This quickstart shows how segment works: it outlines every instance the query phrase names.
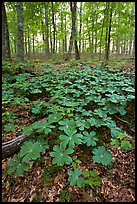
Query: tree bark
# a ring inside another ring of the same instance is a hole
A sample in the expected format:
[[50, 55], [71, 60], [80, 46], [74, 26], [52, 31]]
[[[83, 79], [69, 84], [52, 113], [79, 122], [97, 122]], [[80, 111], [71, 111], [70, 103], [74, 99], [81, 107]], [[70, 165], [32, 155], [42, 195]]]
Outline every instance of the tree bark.
[[12, 155], [18, 151], [23, 143], [30, 137], [23, 135], [22, 135], [20, 136], [19, 136], [16, 138], [10, 141], [3, 143], [2, 144], [2, 159], [6, 158]]
[[56, 30], [55, 20], [54, 7], [54, 3], [52, 2], [51, 1], [52, 5], [52, 17], [53, 31], [53, 54], [55, 54], [55, 48], [56, 38], [55, 40]]
[[50, 51], [49, 50], [49, 28], [48, 15], [48, 2], [45, 2], [45, 18], [46, 32], [46, 51], [45, 49], [46, 55], [49, 55]]
[[112, 4], [111, 6], [110, 15], [110, 19], [108, 31], [108, 40], [107, 47], [106, 56], [106, 60], [109, 60], [110, 44], [110, 35], [111, 31], [112, 17]]
[[6, 11], [5, 6], [3, 1], [2, 3], [2, 56], [5, 60], [6, 57], [6, 59], [10, 59], [11, 57], [10, 45], [9, 36], [8, 22], [7, 21]]
[[100, 38], [99, 52], [99, 61], [101, 58], [101, 54], [102, 42], [103, 32], [105, 20], [106, 11], [106, 7], [104, 10], [104, 16], [102, 26]]
[[81, 38], [82, 24], [82, 2], [80, 2], [80, 23], [79, 36], [79, 50], [81, 53]]
[[77, 41], [76, 36], [77, 38], [76, 23], [76, 8], [77, 2], [70, 2], [70, 8], [72, 15], [72, 27], [70, 41], [69, 50], [67, 56], [65, 60], [68, 60], [70, 57], [72, 49], [73, 43], [74, 40], [75, 52], [75, 56], [76, 60], [80, 59], [80, 55], [78, 49]]
[[[26, 140], [30, 139], [33, 135], [28, 135], [30, 136], [26, 135], [22, 135], [18, 136], [18, 137], [11, 140], [7, 142], [2, 143], [2, 159], [6, 158], [12, 155], [18, 151]], [[40, 123], [45, 120], [47, 119], [45, 118], [39, 121], [38, 122]]]
[[17, 13], [18, 23], [18, 38], [17, 49], [17, 53], [18, 59], [23, 61], [24, 59], [24, 32], [23, 28], [24, 29], [23, 14], [23, 2], [16, 2]]

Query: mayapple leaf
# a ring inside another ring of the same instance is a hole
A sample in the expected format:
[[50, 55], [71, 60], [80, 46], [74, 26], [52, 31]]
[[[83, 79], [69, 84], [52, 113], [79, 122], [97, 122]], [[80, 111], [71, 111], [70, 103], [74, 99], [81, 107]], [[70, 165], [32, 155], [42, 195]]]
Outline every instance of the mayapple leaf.
[[60, 121], [62, 117], [63, 116], [59, 113], [52, 113], [54, 114], [50, 114], [48, 117], [48, 122], [49, 124]]
[[69, 176], [68, 181], [69, 181], [71, 186], [78, 185], [80, 188], [84, 186], [83, 185], [85, 182], [84, 178], [80, 177], [79, 177], [82, 173], [82, 171], [76, 168], [75, 167], [74, 171], [70, 171], [69, 174]]
[[87, 145], [88, 146], [96, 146], [97, 143], [95, 143], [99, 140], [98, 139], [96, 136], [96, 132], [94, 131], [92, 131], [89, 133], [85, 131], [83, 132], [84, 136], [83, 139], [83, 143]]
[[54, 152], [53, 150], [50, 154], [51, 157], [54, 157], [52, 162], [53, 164], [57, 164], [59, 167], [59, 165], [70, 164], [72, 162], [72, 158], [69, 156], [68, 155], [73, 153], [75, 151], [71, 148], [69, 148], [65, 150], [66, 144], [65, 146], [62, 142], [60, 146], [55, 145], [53, 148]]
[[96, 149], [93, 149], [92, 153], [95, 155], [92, 157], [94, 162], [100, 163], [106, 166], [106, 165], [110, 165], [111, 164], [113, 160], [112, 161], [112, 156], [110, 152], [106, 151], [104, 146], [100, 146]]

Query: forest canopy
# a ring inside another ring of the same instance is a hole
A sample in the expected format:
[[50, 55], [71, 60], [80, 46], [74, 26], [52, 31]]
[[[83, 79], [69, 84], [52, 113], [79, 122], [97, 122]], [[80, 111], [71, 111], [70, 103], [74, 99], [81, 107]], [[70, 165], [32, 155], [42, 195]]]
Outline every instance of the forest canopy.
[[[3, 57], [18, 56], [19, 57], [24, 58], [24, 56], [28, 58], [32, 55], [42, 54], [53, 55], [56, 53], [65, 54], [69, 54], [74, 52], [81, 53], [89, 53], [94, 54], [98, 53], [101, 58], [101, 54], [105, 54], [105, 58], [108, 59], [110, 53], [116, 53], [134, 55], [135, 51], [135, 2], [4, 2], [2, 9], [5, 10], [3, 17]], [[22, 54], [19, 53], [22, 46]], [[4, 49], [8, 52], [6, 56]], [[5, 46], [7, 41], [8, 43], [6, 47]], [[7, 37], [9, 32], [9, 38]], [[73, 41], [75, 42], [73, 47]], [[79, 58], [80, 56], [75, 57]]]

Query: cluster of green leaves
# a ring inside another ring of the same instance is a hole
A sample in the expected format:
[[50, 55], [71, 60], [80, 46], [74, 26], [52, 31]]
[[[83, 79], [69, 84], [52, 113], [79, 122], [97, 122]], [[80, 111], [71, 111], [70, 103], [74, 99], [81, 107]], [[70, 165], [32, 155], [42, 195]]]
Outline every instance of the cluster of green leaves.
[[[124, 151], [127, 151], [133, 148], [134, 148], [133, 142], [133, 138], [129, 135], [125, 133], [120, 133], [119, 135], [118, 133], [117, 139], [113, 139], [112, 137], [111, 142], [110, 144], [115, 146], [116, 148], [121, 147], [122, 147]], [[127, 139], [128, 137], [128, 141]]]
[[40, 157], [40, 153], [44, 152], [46, 147], [47, 148], [48, 148], [47, 143], [45, 141], [41, 140], [35, 141], [30, 140], [28, 141], [27, 141], [22, 145], [19, 156], [16, 153], [13, 158], [13, 159], [9, 161], [6, 171], [8, 174], [15, 173], [16, 176], [20, 176], [25, 172], [23, 171], [28, 171], [30, 167], [29, 163], [30, 161], [34, 161], [38, 158]]
[[[128, 101], [134, 100], [134, 85], [132, 81], [124, 76], [124, 73], [118, 72], [111, 72], [111, 70], [97, 68], [92, 70], [88, 66], [84, 70], [77, 70], [69, 68], [66, 68], [66, 70], [60, 69], [60, 72], [54, 71], [48, 66], [41, 66], [46, 71], [39, 72], [36, 77], [32, 77], [32, 75], [27, 73], [21, 74], [16, 77], [16, 82], [11, 84], [3, 83], [3, 96], [7, 101], [7, 97], [14, 104], [30, 105], [30, 108], [34, 121], [36, 116], [42, 118], [47, 118], [38, 122], [34, 122], [29, 126], [24, 126], [22, 130], [22, 134], [33, 135], [37, 134], [47, 140], [52, 136], [55, 141], [53, 146], [49, 147], [54, 149], [50, 152], [50, 156], [53, 157], [52, 163], [57, 166], [70, 165], [71, 163], [75, 170], [70, 172], [69, 182], [73, 185], [78, 185], [80, 188], [85, 182], [84, 176], [77, 166], [78, 161], [73, 159], [75, 155], [75, 148], [81, 145], [86, 145], [87, 147], [91, 147], [91, 161], [99, 163], [103, 165], [110, 165], [113, 163], [111, 152], [107, 151], [103, 145], [99, 147], [99, 140], [100, 136], [97, 132], [98, 128], [106, 126], [110, 131], [110, 137], [112, 137], [112, 142], [116, 141], [118, 136], [122, 131], [116, 124], [116, 123], [112, 118], [113, 114], [119, 113], [122, 115], [126, 114], [125, 108]], [[33, 144], [27, 141], [24, 148], [23, 145], [20, 154], [21, 160], [17, 166], [12, 168], [13, 162], [11, 162], [10, 166], [12, 170], [8, 170], [9, 173], [17, 170], [19, 164], [27, 164], [32, 160], [36, 160], [44, 150], [46, 147], [42, 146], [42, 148], [36, 140]], [[91, 181], [86, 181], [88, 185], [93, 185], [94, 181], [93, 171], [88, 174], [93, 177]], [[29, 149], [30, 146], [38, 148], [38, 152], [33, 149]], [[26, 167], [19, 167], [23, 169], [18, 172], [22, 173]], [[125, 143], [122, 142], [122, 146], [126, 146], [125, 149], [128, 149]], [[37, 100], [42, 96], [44, 100]], [[15, 158], [16, 162], [17, 164], [17, 158]]]
[[83, 172], [77, 168], [74, 168], [74, 170], [72, 170], [69, 172], [69, 176], [68, 181], [69, 181], [71, 186], [78, 185], [80, 189], [81, 188], [82, 188], [84, 184], [86, 184], [92, 186], [100, 186], [101, 184], [100, 177], [99, 177], [97, 172], [93, 169], [92, 172], [90, 169], [90, 171], [87, 169], [86, 168]]

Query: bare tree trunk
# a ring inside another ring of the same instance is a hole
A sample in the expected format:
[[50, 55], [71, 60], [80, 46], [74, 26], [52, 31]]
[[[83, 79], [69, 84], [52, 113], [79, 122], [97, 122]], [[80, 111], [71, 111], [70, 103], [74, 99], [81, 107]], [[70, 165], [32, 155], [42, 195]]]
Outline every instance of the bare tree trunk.
[[55, 54], [55, 44], [56, 42], [55, 43], [56, 39], [55, 40], [56, 30], [55, 20], [54, 9], [54, 3], [52, 2], [51, 1], [52, 5], [52, 17], [53, 31], [53, 54]]
[[34, 33], [33, 36], [33, 56], [35, 53], [35, 42]]
[[101, 54], [102, 42], [103, 32], [105, 20], [106, 11], [106, 7], [104, 10], [104, 16], [103, 20], [101, 33], [100, 37], [100, 41], [99, 52], [99, 61], [101, 58]]
[[70, 42], [68, 54], [65, 60], [68, 60], [70, 57], [72, 49], [73, 43], [74, 40], [75, 51], [75, 54], [76, 60], [80, 59], [80, 55], [78, 49], [77, 41], [76, 39], [77, 35], [76, 26], [76, 8], [77, 2], [70, 2], [70, 8], [72, 15], [72, 29], [71, 33]]
[[130, 37], [129, 46], [129, 55], [131, 55], [132, 43], [132, 39], [133, 37], [131, 33]]
[[79, 36], [79, 50], [81, 53], [81, 37], [82, 23], [82, 2], [80, 2], [80, 23]]
[[116, 46], [116, 52], [119, 53], [120, 53], [120, 35], [119, 31], [120, 23], [120, 14], [119, 12], [118, 21], [118, 28], [117, 33]]
[[108, 33], [108, 40], [107, 47], [106, 56], [106, 60], [109, 60], [110, 44], [110, 35], [111, 31], [112, 17], [112, 4], [111, 6], [110, 15], [110, 19]]
[[53, 50], [52, 47], [53, 49], [52, 42], [52, 36], [51, 27], [51, 23], [50, 26], [50, 46], [51, 52], [53, 55]]
[[110, 45], [110, 34], [111, 30], [112, 16], [112, 4], [109, 3], [111, 2], [108, 2], [107, 9], [106, 8], [107, 14], [106, 13], [107, 17], [106, 22], [107, 20], [106, 29], [106, 42], [105, 57], [106, 61], [110, 60], [109, 59]]
[[65, 48], [64, 46], [65, 50], [64, 48], [65, 52], [67, 52], [67, 25], [66, 14], [65, 16], [65, 43], [64, 41]]
[[48, 2], [45, 2], [45, 18], [46, 32], [46, 51], [45, 49], [46, 55], [48, 55], [50, 54], [49, 47], [49, 28], [48, 15]]
[[3, 1], [2, 3], [2, 57], [5, 58], [10, 59], [11, 57], [10, 45], [9, 36], [9, 32], [7, 20], [6, 11], [5, 6]]
[[24, 60], [24, 33], [23, 28], [24, 30], [23, 15], [23, 2], [16, 2], [17, 13], [18, 23], [18, 38], [17, 51], [17, 55], [19, 60]]
[[30, 59], [31, 49], [30, 37], [29, 28], [28, 29], [28, 59]]

